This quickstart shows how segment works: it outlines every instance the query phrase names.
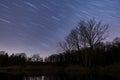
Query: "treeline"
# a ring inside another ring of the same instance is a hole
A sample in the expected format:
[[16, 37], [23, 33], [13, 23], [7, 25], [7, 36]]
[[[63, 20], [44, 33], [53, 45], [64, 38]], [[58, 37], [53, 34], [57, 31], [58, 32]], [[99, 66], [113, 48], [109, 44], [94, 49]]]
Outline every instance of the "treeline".
[[0, 67], [9, 66], [20, 65], [24, 65], [26, 61], [26, 57], [24, 53], [16, 54], [17, 55], [13, 54], [9, 56], [8, 53], [7, 53], [4, 51], [0, 51]]
[[116, 37], [118, 38], [115, 38], [112, 42], [100, 43], [94, 46], [95, 47], [91, 50], [90, 48], [83, 48], [78, 51], [76, 50], [65, 52], [57, 54], [54, 54], [49, 56], [44, 59], [44, 60], [43, 62], [43, 58], [42, 58], [37, 54], [30, 57], [27, 57], [25, 53], [21, 53], [17, 54], [7, 55], [9, 54], [3, 51], [0, 52], [0, 67], [8, 66], [12, 66], [19, 65], [17, 66], [33, 65], [54, 65], [65, 66], [72, 65], [89, 66], [105, 66], [113, 64], [117, 64], [120, 63], [120, 38]]
[[58, 64], [65, 65], [78, 64], [82, 66], [106, 66], [115, 63], [119, 63], [120, 61], [120, 38], [116, 38], [111, 42], [109, 42], [103, 43], [106, 38], [107, 38], [108, 34], [108, 30], [109, 26], [105, 24], [102, 24], [99, 20], [99, 22], [94, 19], [89, 19], [91, 20], [85, 21], [81, 20], [78, 24], [78, 26], [70, 31], [70, 32], [65, 38], [62, 42], [59, 43], [60, 48], [64, 51], [63, 52], [59, 54], [52, 55], [45, 59], [46, 62], [52, 62]]
[[75, 50], [74, 52], [74, 50], [69, 52], [65, 52], [57, 54], [54, 54], [45, 59], [46, 62], [50, 62], [55, 63], [59, 65], [63, 65], [65, 66], [70, 65], [74, 65], [89, 66], [107, 66], [112, 64], [116, 64], [120, 63], [120, 38], [115, 38], [112, 42], [100, 43], [95, 46], [94, 47], [92, 50], [89, 48], [84, 48], [78, 51]]
[[40, 54], [33, 54], [32, 56], [28, 57], [27, 56], [25, 53], [19, 53], [13, 54], [9, 55], [11, 54], [4, 52], [6, 51], [0, 51], [0, 67], [13, 66], [19, 66], [32, 65], [42, 65], [43, 63], [43, 58], [38, 55]]

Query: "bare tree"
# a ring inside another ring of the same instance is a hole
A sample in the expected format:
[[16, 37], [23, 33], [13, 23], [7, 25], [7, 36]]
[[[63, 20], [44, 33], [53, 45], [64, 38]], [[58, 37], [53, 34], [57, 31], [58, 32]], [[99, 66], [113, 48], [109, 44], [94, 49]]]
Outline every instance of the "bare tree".
[[104, 24], [103, 24], [99, 21], [98, 23], [95, 19], [91, 19], [87, 21], [82, 21], [82, 19], [76, 28], [72, 30], [71, 31], [68, 36], [66, 36], [64, 41], [59, 44], [62, 49], [66, 52], [66, 51], [70, 51], [71, 52], [73, 50], [80, 50], [80, 48], [84, 48], [88, 47], [91, 48], [87, 50], [85, 54], [84, 59], [85, 59], [84, 64], [87, 65], [91, 66], [91, 62], [93, 53], [92, 51], [95, 46], [96, 48], [96, 45], [100, 44], [107, 36], [107, 34], [106, 34], [108, 30], [108, 25]]
[[88, 62], [88, 66], [91, 66], [92, 57], [93, 53], [92, 51], [95, 46], [96, 45], [102, 42], [107, 36], [107, 34], [106, 34], [108, 30], [108, 25], [104, 24], [103, 24], [99, 21], [98, 23], [95, 19], [91, 19], [87, 21], [80, 21], [79, 26], [78, 24], [79, 35], [81, 43], [82, 46], [83, 44], [85, 48], [86, 46], [89, 47], [90, 47], [89, 54], [84, 54], [86, 55], [85, 58], [87, 62], [87, 64], [85, 61], [85, 65], [87, 65]]
[[70, 52], [72, 50], [71, 45], [65, 40], [67, 39], [63, 40], [65, 41], [59, 42], [59, 45], [62, 50], [62, 51], [66, 52]]
[[79, 25], [78, 26], [79, 31], [80, 41], [84, 44], [86, 45], [84, 46], [89, 46], [92, 50], [94, 46], [94, 45], [100, 42], [106, 38], [107, 37], [106, 33], [108, 30], [108, 25], [104, 24], [103, 26], [101, 23], [102, 22], [98, 22], [94, 19], [90, 19], [89, 21], [80, 21]]
[[79, 34], [77, 29], [73, 29], [73, 31], [72, 29], [70, 33], [66, 38], [67, 42], [71, 45], [73, 50], [80, 50], [80, 44], [79, 40], [80, 42], [79, 38]]
[[63, 50], [63, 51], [67, 52], [66, 51], [79, 50], [80, 50], [80, 44], [79, 40], [80, 42], [79, 38], [79, 34], [77, 29], [72, 29], [70, 33], [69, 32], [68, 36], [66, 36], [64, 41], [59, 43], [59, 45]]
[[108, 25], [104, 24], [103, 24], [99, 21], [98, 23], [95, 19], [91, 19], [87, 21], [82, 21], [82, 19], [76, 28], [72, 30], [71, 31], [68, 36], [66, 36], [64, 41], [59, 43], [59, 45], [63, 50], [63, 51], [67, 52], [65, 51], [69, 51], [69, 52], [73, 50], [80, 50], [80, 48], [83, 48], [90, 47], [92, 50], [94, 46], [102, 42], [107, 36], [107, 34], [106, 34], [108, 30]]

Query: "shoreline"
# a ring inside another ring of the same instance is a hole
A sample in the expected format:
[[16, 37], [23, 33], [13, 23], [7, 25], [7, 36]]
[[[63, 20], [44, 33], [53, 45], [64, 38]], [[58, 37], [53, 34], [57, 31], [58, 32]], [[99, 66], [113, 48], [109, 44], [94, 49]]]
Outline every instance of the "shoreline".
[[88, 67], [82, 67], [78, 65], [71, 65], [66, 67], [58, 66], [47, 65], [35, 66], [14, 66], [4, 67], [0, 67], [0, 73], [3, 73], [16, 74], [32, 75], [53, 75], [51, 74], [55, 75], [60, 74], [77, 75], [92, 74], [106, 75], [119, 76], [120, 72], [120, 65], [118, 64], [114, 64], [116, 65], [112, 65], [104, 67], [96, 66], [98, 67], [90, 67], [92, 68]]

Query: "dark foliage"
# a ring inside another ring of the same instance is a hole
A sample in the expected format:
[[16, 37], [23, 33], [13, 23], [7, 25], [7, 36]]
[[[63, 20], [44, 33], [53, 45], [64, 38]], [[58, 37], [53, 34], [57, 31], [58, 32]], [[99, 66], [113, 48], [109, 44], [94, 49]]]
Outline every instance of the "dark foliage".
[[0, 54], [0, 66], [2, 67], [7, 66], [20, 65], [24, 65], [26, 61], [26, 57], [21, 55], [22, 54], [16, 55], [12, 54], [11, 56], [8, 56], [8, 53], [6, 53], [3, 51], [1, 51]]
[[45, 59], [46, 62], [50, 62], [55, 63], [61, 65], [76, 65], [87, 66], [91, 65], [92, 66], [106, 66], [111, 64], [115, 64], [116, 62], [116, 64], [120, 63], [120, 40], [119, 38], [115, 38], [112, 42], [109, 42], [96, 44], [92, 50], [89, 48], [83, 48], [78, 51], [79, 50], [74, 50], [69, 52], [65, 52], [57, 54], [54, 54]]

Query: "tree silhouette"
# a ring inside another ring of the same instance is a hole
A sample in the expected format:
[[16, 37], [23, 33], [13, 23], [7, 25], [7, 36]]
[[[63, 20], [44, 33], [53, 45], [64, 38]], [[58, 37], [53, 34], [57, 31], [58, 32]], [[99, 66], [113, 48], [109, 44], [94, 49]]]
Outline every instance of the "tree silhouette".
[[73, 50], [80, 50], [79, 36], [78, 31], [77, 29], [72, 29], [69, 35], [65, 37], [65, 40], [64, 41], [59, 43], [59, 46], [64, 50], [62, 51], [69, 52]]
[[39, 54], [33, 54], [31, 57], [31, 61], [34, 61], [32, 62], [37, 61], [43, 62], [43, 58], [41, 58]]
[[84, 52], [84, 54], [81, 54], [81, 57], [84, 62], [83, 61], [84, 65], [88, 66], [87, 65], [91, 66], [92, 63], [91, 63], [93, 59], [92, 59], [94, 55], [94, 50], [98, 51], [97, 50], [97, 49], [100, 50], [104, 50], [105, 45], [104, 44], [102, 41], [107, 38], [108, 27], [109, 27], [108, 25], [104, 24], [103, 25], [100, 21], [96, 21], [95, 19], [91, 19], [87, 21], [85, 21], [81, 20], [76, 28], [71, 30], [71, 32], [65, 37], [64, 41], [59, 43], [60, 47], [64, 50], [63, 51], [67, 53], [67, 54], [67, 57], [65, 57], [69, 59], [67, 60], [70, 60], [74, 62], [75, 61], [77, 60], [74, 60], [73, 56], [76, 57], [73, 55], [68, 56], [70, 55], [68, 55], [69, 53], [73, 53], [78, 51], [78, 52], [82, 51], [80, 52]]
[[106, 33], [108, 30], [108, 25], [104, 24], [103, 24], [99, 21], [98, 23], [95, 19], [91, 19], [87, 21], [85, 21], [81, 20], [78, 26], [79, 32], [80, 41], [83, 43], [84, 43], [85, 46], [88, 46], [92, 49], [95, 44], [97, 44], [103, 40], [107, 37]]
[[82, 48], [90, 47], [92, 50], [94, 46], [100, 43], [105, 39], [106, 39], [107, 36], [108, 26], [109, 25], [103, 24], [99, 21], [98, 23], [95, 19], [91, 19], [87, 21], [85, 21], [81, 20], [76, 28], [71, 30], [72, 31], [68, 34], [69, 35], [65, 37], [64, 41], [59, 43], [59, 45], [62, 49], [63, 51], [68, 52], [75, 50], [79, 51], [81, 47]]

